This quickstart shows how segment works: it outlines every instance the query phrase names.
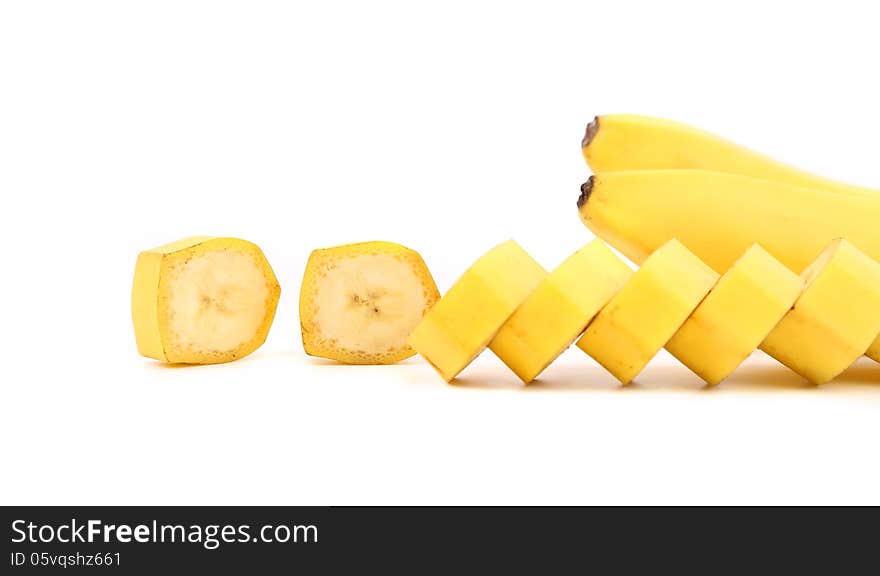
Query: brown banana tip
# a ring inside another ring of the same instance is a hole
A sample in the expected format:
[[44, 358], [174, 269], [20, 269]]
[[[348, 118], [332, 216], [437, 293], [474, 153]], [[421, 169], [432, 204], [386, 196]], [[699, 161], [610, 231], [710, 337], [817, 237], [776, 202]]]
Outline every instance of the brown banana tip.
[[581, 193], [579, 199], [578, 197], [577, 205], [579, 209], [583, 207], [588, 201], [593, 189], [594, 181], [594, 176], [590, 176], [590, 178], [585, 183], [581, 185], [580, 190]]
[[588, 147], [598, 132], [599, 128], [599, 117], [597, 116], [587, 125], [586, 129], [585, 134], [582, 140], [582, 148]]

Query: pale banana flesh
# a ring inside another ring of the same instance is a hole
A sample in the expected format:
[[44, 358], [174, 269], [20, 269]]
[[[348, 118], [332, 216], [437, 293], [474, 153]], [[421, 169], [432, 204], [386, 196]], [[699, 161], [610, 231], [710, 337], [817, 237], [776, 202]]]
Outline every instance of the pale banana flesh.
[[629, 383], [666, 344], [708, 293], [718, 279], [718, 275], [677, 240], [671, 239], [648, 258], [623, 287], [597, 315], [587, 327], [577, 346], [592, 357], [624, 384]]
[[388, 242], [375, 241], [314, 250], [307, 264], [300, 295], [300, 319], [303, 345], [307, 354], [351, 364], [391, 364], [412, 356], [415, 352], [407, 343], [407, 339], [418, 323], [440, 296], [432, 277], [420, 255], [407, 247]]
[[280, 291], [277, 279], [260, 249], [250, 242], [233, 238], [193, 237], [143, 252], [138, 257], [132, 294], [132, 312], [138, 349], [142, 355], [170, 363], [210, 364], [231, 361], [248, 355], [264, 343], [273, 319]]
[[721, 278], [692, 314], [666, 345], [666, 349], [675, 357], [710, 385], [718, 384], [735, 370], [760, 344], [791, 308], [803, 288], [803, 280], [758, 245], [752, 245]]
[[842, 372], [866, 351], [880, 330], [880, 265], [845, 240], [834, 240], [803, 273], [805, 289], [793, 307], [768, 335], [761, 349], [816, 385], [827, 382]]
[[536, 261], [515, 242], [510, 240], [494, 248], [482, 256], [466, 271], [421, 320], [409, 338], [409, 344], [436, 369], [446, 381], [450, 382], [485, 349], [504, 323], [535, 289], [547, 273]]
[[760, 179], [781, 181], [792, 185], [847, 193], [880, 194], [880, 190], [873, 190], [839, 182], [804, 171], [692, 126], [664, 119], [635, 115], [618, 114], [596, 117], [588, 126], [582, 144], [584, 158], [594, 173], [629, 170], [680, 169], [699, 169], [744, 175]]
[[532, 294], [521, 304], [504, 324], [491, 342], [490, 349], [526, 384], [532, 381], [578, 337], [592, 318], [622, 287], [632, 275], [632, 270], [599, 239], [595, 239], [568, 258], [543, 279]]

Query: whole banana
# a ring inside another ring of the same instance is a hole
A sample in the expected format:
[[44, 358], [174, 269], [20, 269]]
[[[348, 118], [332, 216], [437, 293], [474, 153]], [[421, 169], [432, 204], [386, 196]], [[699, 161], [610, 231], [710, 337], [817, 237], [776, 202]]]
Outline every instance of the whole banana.
[[880, 194], [841, 194], [833, 191], [800, 187], [777, 181], [757, 179], [741, 175], [701, 170], [638, 170], [602, 173], [593, 176], [582, 187], [578, 204], [580, 217], [587, 227], [635, 262], [640, 263], [667, 241], [675, 237], [717, 271], [724, 272], [755, 242], [798, 274], [835, 238], [845, 238], [876, 260], [880, 260]]
[[598, 116], [588, 125], [582, 144], [584, 158], [594, 173], [626, 170], [667, 169], [702, 169], [730, 173], [839, 192], [880, 194], [880, 191], [847, 184], [816, 175], [781, 162], [713, 134], [688, 125], [664, 119], [635, 115], [618, 114]]

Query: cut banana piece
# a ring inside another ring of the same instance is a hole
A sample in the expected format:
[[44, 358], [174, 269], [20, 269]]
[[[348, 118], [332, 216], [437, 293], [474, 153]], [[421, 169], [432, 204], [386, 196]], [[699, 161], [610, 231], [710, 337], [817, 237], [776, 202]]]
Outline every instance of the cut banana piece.
[[761, 346], [762, 350], [816, 385], [832, 380], [865, 352], [880, 332], [880, 265], [844, 239], [832, 242], [802, 274], [805, 284], [804, 290], [792, 308], [771, 332]]
[[245, 240], [202, 236], [185, 239], [140, 253], [137, 261], [132, 294], [132, 313], [138, 350], [144, 356], [171, 363], [207, 364], [227, 362], [241, 358], [257, 349], [265, 341], [274, 316], [280, 292], [279, 284], [266, 258], [257, 246]]
[[541, 281], [534, 292], [522, 303], [505, 323], [490, 344], [490, 349], [526, 383], [531, 382], [581, 334], [588, 323], [595, 315], [624, 285], [632, 274], [632, 270], [600, 240], [595, 239], [567, 259]]
[[732, 373], [760, 344], [791, 308], [804, 286], [801, 278], [756, 244], [749, 248], [722, 277], [665, 347], [669, 352], [709, 384], [714, 386]]
[[546, 275], [546, 271], [514, 241], [510, 240], [492, 249], [477, 260], [424, 317], [410, 337], [409, 342], [441, 375], [447, 382], [451, 382], [465, 367], [483, 351], [504, 323]]
[[623, 383], [628, 384], [670, 339], [707, 294], [718, 279], [718, 275], [678, 241], [673, 238], [647, 258], [642, 266], [627, 283], [595, 317], [577, 344], [582, 350], [592, 357]]
[[439, 297], [436, 285], [421, 256], [409, 248], [389, 242], [374, 241], [316, 250], [311, 253], [304, 275], [300, 297], [300, 316], [303, 346], [307, 354], [351, 364], [391, 364], [412, 356], [415, 352], [407, 343], [407, 337]]

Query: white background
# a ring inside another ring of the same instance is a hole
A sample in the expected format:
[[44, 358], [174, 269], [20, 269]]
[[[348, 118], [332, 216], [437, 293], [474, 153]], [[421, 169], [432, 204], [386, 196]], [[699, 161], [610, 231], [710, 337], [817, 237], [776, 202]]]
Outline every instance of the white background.
[[[547, 2], [153, 2], [4, 2], [0, 7], [0, 230], [2, 237], [2, 373], [0, 502], [12, 504], [880, 503], [880, 367], [864, 360], [835, 383], [811, 389], [785, 369], [758, 355], [717, 390], [706, 391], [689, 371], [662, 355], [626, 390], [576, 348], [568, 352], [527, 390], [488, 352], [449, 387], [419, 358], [391, 367], [344, 367], [306, 358], [299, 342], [298, 289], [306, 258], [313, 248], [377, 238], [403, 243], [423, 253], [442, 292], [480, 253], [512, 236], [549, 268], [592, 237], [579, 221], [574, 201], [588, 172], [578, 149], [584, 126], [596, 113], [633, 112], [684, 120], [829, 176], [879, 187], [876, 142], [880, 127], [876, 16], [868, 3], [836, 2], [820, 10], [809, 3]], [[137, 356], [130, 320], [130, 286], [137, 252], [194, 233], [251, 239], [265, 250], [282, 284], [282, 298], [267, 344], [237, 364], [190, 368], [168, 368]]]

